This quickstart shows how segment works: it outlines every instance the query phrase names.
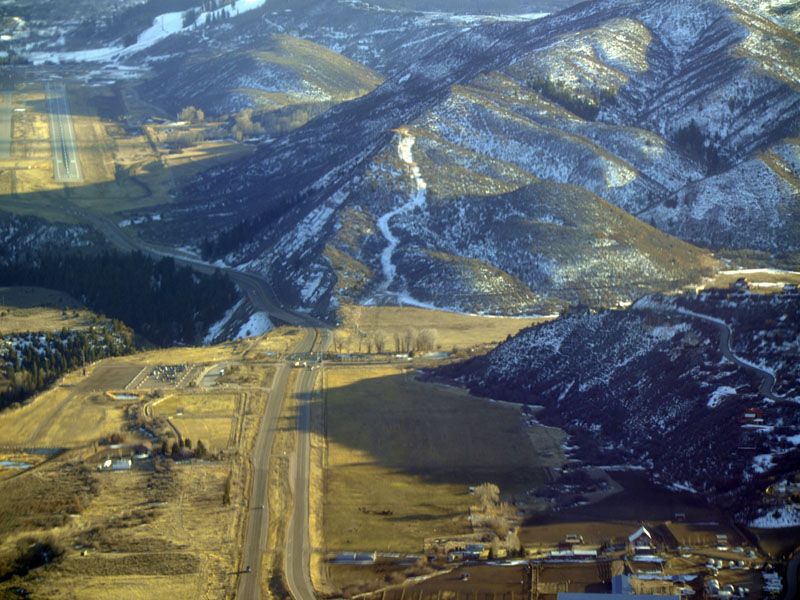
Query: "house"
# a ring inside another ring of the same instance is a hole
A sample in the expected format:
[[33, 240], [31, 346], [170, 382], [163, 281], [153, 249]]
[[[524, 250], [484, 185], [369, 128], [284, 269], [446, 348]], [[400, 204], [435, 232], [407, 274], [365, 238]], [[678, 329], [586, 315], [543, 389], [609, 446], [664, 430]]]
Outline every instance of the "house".
[[487, 560], [489, 557], [489, 548], [487, 548], [482, 544], [467, 544], [462, 553], [463, 559], [466, 560]]
[[740, 419], [741, 423], [747, 425], [763, 425], [765, 422], [765, 413], [761, 408], [755, 407], [752, 407], [745, 409]]
[[741, 291], [749, 291], [750, 287], [749, 282], [746, 278], [742, 277], [738, 279], [732, 286], [734, 290]]
[[129, 458], [120, 458], [118, 459], [113, 459], [111, 463], [111, 471], [117, 471], [130, 470], [132, 466], [132, 460]]
[[129, 458], [108, 458], [98, 468], [99, 470], [106, 471], [119, 471], [130, 470], [132, 467], [132, 460]]
[[570, 533], [565, 536], [564, 540], [561, 545], [568, 547], [579, 544], [583, 544], [584, 540], [583, 536], [575, 533]]
[[333, 563], [356, 565], [367, 565], [374, 564], [377, 559], [377, 554], [374, 552], [342, 552], [335, 555], [333, 559]]
[[652, 535], [646, 527], [643, 525], [628, 537], [628, 549], [635, 554], [652, 554], [655, 550], [653, 543]]

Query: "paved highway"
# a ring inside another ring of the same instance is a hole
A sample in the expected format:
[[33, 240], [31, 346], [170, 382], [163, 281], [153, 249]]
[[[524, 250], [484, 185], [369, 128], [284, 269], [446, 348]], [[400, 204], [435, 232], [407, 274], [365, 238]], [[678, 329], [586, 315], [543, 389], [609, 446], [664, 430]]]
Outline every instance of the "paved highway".
[[[312, 397], [317, 375], [322, 370], [306, 368], [298, 376], [295, 393], [299, 403], [297, 421], [298, 438], [293, 459], [292, 480], [294, 505], [287, 533], [286, 547], [284, 567], [288, 588], [294, 600], [316, 600], [310, 573], [309, 505], [310, 438]], [[323, 352], [327, 350], [331, 340], [330, 330], [320, 330], [314, 351]]]
[[50, 135], [53, 155], [55, 180], [59, 182], [78, 182], [82, 180], [78, 159], [77, 144], [74, 132], [65, 85], [47, 82], [46, 89], [50, 122]]
[[0, 158], [9, 158], [11, 155], [12, 131], [12, 92], [0, 92]]
[[[252, 458], [253, 470], [252, 485], [245, 525], [245, 537], [242, 555], [242, 571], [240, 571], [236, 597], [239, 599], [252, 600], [260, 598], [261, 566], [262, 555], [266, 545], [269, 525], [268, 486], [270, 460], [279, 418], [287, 391], [288, 376], [290, 369], [289, 364], [284, 362], [277, 367], [265, 412], [257, 435]], [[298, 352], [308, 352], [312, 350], [317, 335], [314, 330], [309, 329], [293, 351]]]

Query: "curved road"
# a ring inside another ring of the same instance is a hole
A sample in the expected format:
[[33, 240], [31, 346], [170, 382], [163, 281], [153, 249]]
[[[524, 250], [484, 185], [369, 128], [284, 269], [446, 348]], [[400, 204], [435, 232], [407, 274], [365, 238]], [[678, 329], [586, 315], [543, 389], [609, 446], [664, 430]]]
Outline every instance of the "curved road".
[[730, 326], [722, 320], [703, 314], [685, 310], [677, 310], [677, 313], [697, 318], [714, 325], [720, 333], [720, 348], [724, 356], [729, 360], [743, 369], [754, 373], [760, 377], [761, 381], [759, 388], [759, 393], [764, 396], [772, 400], [779, 401], [786, 399], [782, 396], [778, 395], [774, 392], [774, 388], [776, 381], [774, 374], [744, 360], [734, 353], [731, 347], [731, 340], [733, 332]]
[[741, 368], [756, 374], [761, 380], [759, 387], [759, 393], [769, 399], [776, 401], [783, 401], [787, 399], [775, 393], [774, 388], [776, 382], [774, 374], [743, 359], [734, 353], [731, 347], [731, 340], [733, 332], [730, 326], [719, 318], [664, 304], [650, 304], [646, 307], [659, 312], [670, 312], [699, 319], [715, 326], [720, 333], [719, 346], [723, 356]]
[[217, 270], [225, 273], [236, 283], [255, 309], [267, 313], [272, 319], [292, 325], [324, 328], [329, 326], [325, 322], [310, 315], [284, 307], [271, 284], [265, 277], [257, 273], [241, 271], [228, 267], [221, 267], [199, 260], [193, 256], [175, 249], [147, 243], [130, 235], [109, 219], [103, 216], [69, 205], [66, 212], [77, 219], [90, 224], [103, 234], [111, 244], [124, 251], [138, 251], [156, 258], [170, 257], [178, 264], [188, 266], [199, 272], [209, 274]]

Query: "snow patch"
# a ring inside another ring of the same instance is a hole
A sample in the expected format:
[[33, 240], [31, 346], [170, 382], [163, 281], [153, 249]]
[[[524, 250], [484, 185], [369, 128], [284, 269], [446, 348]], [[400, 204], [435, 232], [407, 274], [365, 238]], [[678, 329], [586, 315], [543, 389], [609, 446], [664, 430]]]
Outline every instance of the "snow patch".
[[235, 339], [240, 339], [248, 337], [257, 337], [263, 335], [273, 329], [273, 326], [266, 313], [262, 312], [256, 312], [251, 316], [247, 322], [242, 325]]
[[230, 320], [235, 312], [239, 309], [243, 302], [241, 299], [240, 301], [230, 308], [220, 320], [211, 326], [203, 340], [203, 345], [208, 345], [218, 338], [219, 338], [223, 330]]
[[784, 506], [776, 508], [750, 522], [751, 527], [766, 529], [776, 529], [800, 526], [800, 507], [793, 505], [784, 505]]
[[769, 454], [763, 454], [757, 455], [753, 457], [753, 471], [757, 473], [764, 473], [770, 470], [774, 465], [774, 459], [773, 455], [768, 453]]
[[713, 409], [720, 405], [723, 399], [727, 396], [736, 395], [737, 391], [735, 388], [728, 386], [720, 386], [712, 393], [707, 402], [707, 406]]
[[418, 209], [424, 209], [426, 204], [427, 188], [427, 183], [422, 176], [418, 164], [414, 161], [413, 148], [417, 138], [406, 130], [401, 130], [398, 146], [398, 156], [408, 168], [413, 178], [415, 189], [408, 202], [393, 210], [386, 213], [378, 219], [377, 225], [387, 242], [387, 246], [381, 254], [381, 261], [384, 277], [384, 281], [381, 287], [381, 291], [387, 291], [396, 277], [396, 267], [392, 261], [393, 255], [399, 243], [398, 239], [391, 230], [390, 222], [394, 217]]

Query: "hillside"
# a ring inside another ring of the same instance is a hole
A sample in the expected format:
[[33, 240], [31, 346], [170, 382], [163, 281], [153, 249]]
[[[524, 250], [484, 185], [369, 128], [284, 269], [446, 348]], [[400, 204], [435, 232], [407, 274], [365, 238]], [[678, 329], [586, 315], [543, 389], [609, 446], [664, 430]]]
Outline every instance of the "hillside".
[[174, 114], [185, 106], [194, 105], [213, 115], [233, 113], [245, 108], [253, 108], [260, 112], [284, 111], [286, 120], [290, 125], [293, 112], [299, 126], [336, 103], [349, 100], [369, 92], [383, 80], [369, 69], [314, 43], [290, 36], [276, 34], [267, 36], [246, 48], [215, 49], [200, 53], [176, 53], [154, 65], [155, 75], [139, 86], [141, 93], [152, 102]]
[[[605, 305], [693, 281], [714, 265], [701, 251], [688, 247], [672, 257], [678, 242], [666, 236], [642, 234], [644, 226], [581, 228], [536, 204], [541, 202], [579, 216], [593, 211], [595, 224], [614, 219], [614, 205], [667, 233], [701, 246], [797, 252], [796, 131], [800, 94], [795, 87], [796, 36], [766, 13], [724, 2], [630, 3], [611, 0], [573, 7], [552, 17], [531, 21], [480, 22], [463, 35], [443, 36], [436, 46], [370, 94], [325, 113], [300, 130], [259, 149], [245, 164], [214, 170], [184, 191], [184, 203], [163, 226], [173, 236], [234, 226], [242, 211], [259, 216], [224, 260], [275, 274], [276, 280], [297, 282], [283, 290], [292, 303], [327, 312], [340, 299], [367, 302], [403, 301], [469, 310], [529, 311], [576, 300], [575, 289], [615, 288], [606, 297], [593, 291], [584, 300]], [[645, 273], [651, 283], [631, 293]], [[638, 244], [645, 237], [653, 244], [649, 251]], [[730, 192], [744, 171], [746, 182]], [[619, 250], [610, 258], [599, 247]]]
[[[520, 333], [485, 356], [439, 370], [437, 374], [467, 386], [474, 394], [545, 406], [541, 420], [564, 427], [572, 435], [580, 456], [598, 465], [637, 464], [665, 484], [718, 497], [740, 509], [769, 476], [792, 471], [800, 462], [800, 453], [788, 440], [800, 431], [796, 407], [800, 397], [796, 358], [798, 351], [798, 291], [766, 296], [734, 289], [726, 291], [707, 291], [695, 296], [645, 297], [627, 310], [575, 313]], [[744, 412], [753, 407], [764, 412], [766, 422], [759, 426], [748, 423]], [[725, 344], [725, 327], [733, 331], [730, 351]]]
[[474, 14], [415, 10], [407, 3], [323, 2], [259, 4], [243, 15], [170, 13], [165, 32], [144, 30], [132, 45], [115, 51], [107, 66], [151, 73], [137, 88], [144, 97], [173, 113], [191, 103], [218, 115], [254, 107], [256, 124], [248, 129], [261, 143], [249, 157], [210, 169], [176, 192], [169, 205], [156, 207], [160, 219], [140, 233], [151, 241], [195, 249], [205, 259], [269, 275], [286, 304], [330, 316], [341, 303], [408, 304], [487, 313], [544, 313], [579, 303], [600, 307], [629, 303], [642, 295], [694, 285], [720, 265], [711, 253], [758, 256], [793, 266], [800, 255], [798, 120], [800, 116], [800, 46], [794, 26], [798, 11], [752, 1], [714, 0], [673, 2], [608, 0], [573, 5], [553, 14], [514, 13]]

